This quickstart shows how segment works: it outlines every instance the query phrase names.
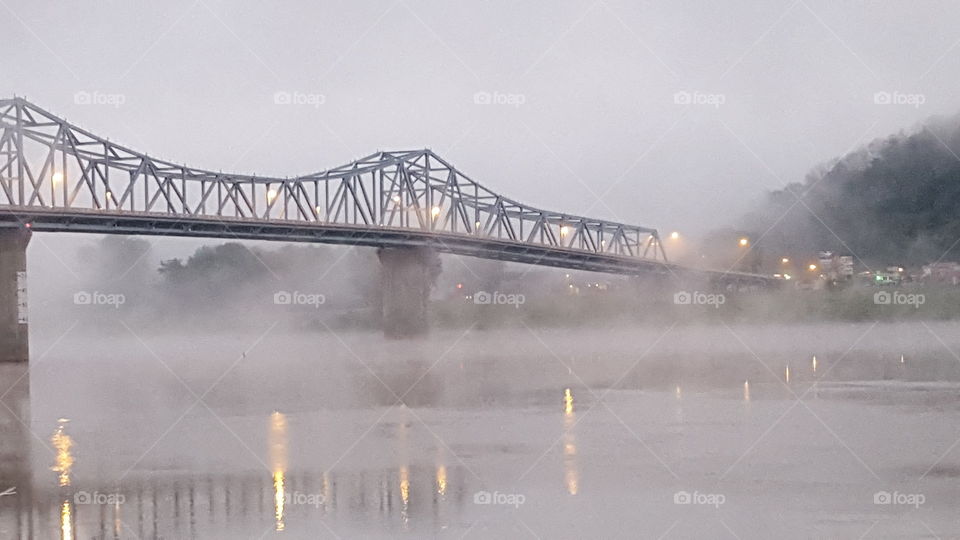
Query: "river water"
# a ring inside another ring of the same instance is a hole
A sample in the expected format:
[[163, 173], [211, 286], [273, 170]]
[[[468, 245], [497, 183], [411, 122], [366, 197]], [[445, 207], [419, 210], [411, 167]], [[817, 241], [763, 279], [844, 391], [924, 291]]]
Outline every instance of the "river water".
[[1, 366], [0, 538], [128, 539], [256, 538], [960, 538], [960, 359], [960, 332], [954, 323], [763, 326], [736, 325], [440, 331], [423, 340], [389, 341], [375, 334], [353, 332], [290, 334], [271, 327], [238, 335], [156, 335], [124, 326], [104, 333], [51, 331], [34, 336], [31, 367]]

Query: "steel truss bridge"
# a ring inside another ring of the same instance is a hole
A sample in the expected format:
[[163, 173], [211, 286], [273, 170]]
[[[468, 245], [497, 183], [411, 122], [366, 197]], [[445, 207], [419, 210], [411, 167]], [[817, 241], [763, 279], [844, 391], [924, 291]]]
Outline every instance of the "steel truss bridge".
[[[429, 150], [379, 152], [337, 168], [291, 178], [234, 174], [198, 169], [158, 159], [111, 142], [62, 119], [21, 98], [0, 100], [0, 228], [28, 227], [34, 231], [56, 231], [294, 241], [385, 247], [430, 247], [441, 252], [533, 264], [624, 274], [669, 273], [689, 271], [669, 262], [656, 229], [534, 208], [489, 190]], [[714, 272], [732, 281], [741, 280], [763, 282], [766, 276]]]

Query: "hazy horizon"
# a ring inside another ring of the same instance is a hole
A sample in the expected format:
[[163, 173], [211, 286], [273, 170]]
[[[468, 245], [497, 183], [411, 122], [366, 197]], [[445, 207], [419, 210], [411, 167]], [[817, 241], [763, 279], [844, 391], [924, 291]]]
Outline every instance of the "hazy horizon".
[[[378, 150], [428, 147], [489, 188], [535, 206], [695, 234], [727, 224], [768, 191], [799, 180], [815, 166], [875, 139], [910, 128], [927, 118], [960, 112], [960, 99], [952, 90], [960, 72], [954, 32], [960, 17], [947, 1], [921, 4], [790, 2], [759, 6], [741, 2], [710, 6], [689, 3], [563, 2], [548, 9], [499, 1], [463, 10], [441, 2], [302, 3], [283, 11], [261, 4], [190, 1], [151, 5], [51, 4], [15, 1], [4, 3], [10, 40], [19, 44], [0, 59], [0, 96], [20, 95], [96, 133], [156, 157], [207, 169], [287, 176], [335, 167]], [[903, 97], [904, 103], [876, 104], [877, 92]], [[478, 91], [504, 103], [475, 104]], [[277, 91], [301, 104], [276, 104]], [[88, 105], [76, 94], [93, 96]]]

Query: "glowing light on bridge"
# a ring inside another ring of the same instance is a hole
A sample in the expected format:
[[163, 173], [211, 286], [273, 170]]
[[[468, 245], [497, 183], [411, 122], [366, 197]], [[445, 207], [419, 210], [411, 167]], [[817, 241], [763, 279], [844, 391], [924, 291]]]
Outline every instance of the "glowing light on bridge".
[[785, 369], [785, 382], [788, 383], [790, 382], [790, 369], [788, 364]]
[[53, 174], [51, 180], [54, 185], [59, 185], [63, 180], [63, 174], [59, 172]]
[[815, 264], [809, 264], [808, 266], [808, 270], [813, 271], [817, 270], [817, 265]]
[[670, 233], [670, 239], [675, 240], [679, 239], [680, 235], [677, 231], [674, 231]]
[[815, 355], [812, 358], [812, 363], [811, 361], [812, 366], [812, 370], [815, 374], [817, 370], [817, 359]]
[[789, 258], [785, 257], [782, 257], [784, 258], [781, 258], [781, 263], [786, 264], [790, 262]]
[[745, 247], [749, 245], [749, 239], [745, 237], [741, 238], [740, 238], [738, 242], [741, 247]]
[[433, 206], [431, 209], [431, 216], [435, 219], [438, 217], [441, 212], [441, 208], [438, 206]]
[[266, 194], [266, 198], [268, 203], [272, 203], [277, 196], [277, 191], [274, 189], [269, 189]]
[[743, 390], [743, 399], [745, 402], [749, 402], [751, 398], [750, 397], [750, 393], [749, 382], [747, 379], [744, 383]]
[[569, 226], [564, 225], [560, 227], [560, 234], [561, 238], [566, 237], [569, 233], [570, 229]]

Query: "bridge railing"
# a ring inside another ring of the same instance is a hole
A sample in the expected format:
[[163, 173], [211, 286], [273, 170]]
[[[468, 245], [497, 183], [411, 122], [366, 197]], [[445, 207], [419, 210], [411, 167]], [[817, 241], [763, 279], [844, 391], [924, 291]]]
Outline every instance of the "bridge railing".
[[334, 169], [291, 178], [270, 177], [207, 171], [156, 159], [103, 139], [20, 98], [0, 101], [0, 206], [70, 211], [74, 209], [107, 213], [132, 212], [172, 216], [284, 221], [313, 225], [334, 225], [401, 228], [443, 234], [465, 235], [604, 254], [667, 261], [657, 230], [540, 209], [506, 198], [475, 182], [429, 150], [379, 152]]

